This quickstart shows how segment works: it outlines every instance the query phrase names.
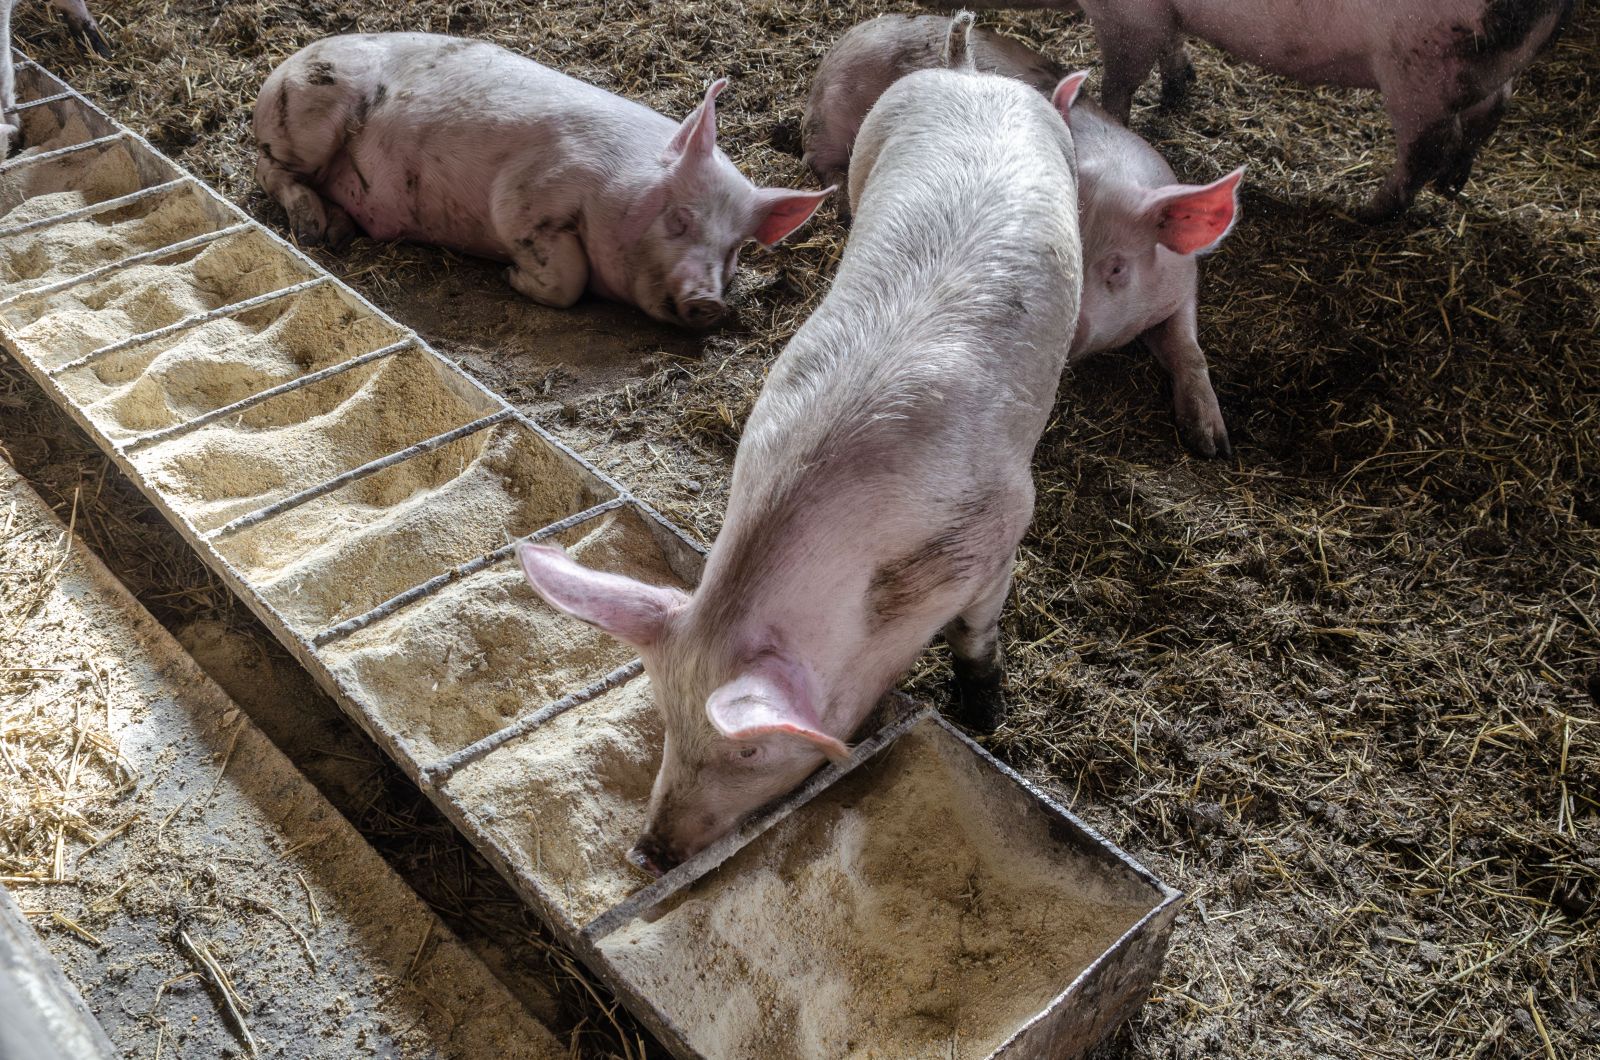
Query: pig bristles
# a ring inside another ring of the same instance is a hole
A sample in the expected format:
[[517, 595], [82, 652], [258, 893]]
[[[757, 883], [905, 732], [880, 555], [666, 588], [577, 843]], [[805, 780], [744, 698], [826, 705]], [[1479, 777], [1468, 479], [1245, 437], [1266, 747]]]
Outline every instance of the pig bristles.
[[960, 10], [952, 19], [944, 50], [944, 57], [947, 68], [955, 70], [973, 70], [975, 67], [970, 45], [970, 36], [975, 20], [974, 14], [967, 10]]
[[[1592, 957], [1600, 941], [1591, 835], [1599, 730], [1583, 679], [1600, 671], [1593, 554], [1594, 470], [1593, 314], [1600, 301], [1600, 225], [1592, 156], [1600, 104], [1600, 5], [1582, 6], [1561, 42], [1520, 78], [1511, 110], [1456, 206], [1425, 192], [1407, 222], [1371, 229], [1339, 214], [1378, 181], [1394, 157], [1376, 94], [1303, 87], [1195, 47], [1199, 77], [1181, 107], [1161, 109], [1156, 77], [1137, 98], [1133, 120], [1188, 181], [1211, 181], [1248, 162], [1245, 220], [1203, 270], [1201, 325], [1224, 406], [1239, 426], [1239, 465], [1197, 465], [1178, 450], [1161, 367], [1132, 352], [1067, 372], [1057, 417], [1035, 459], [1040, 501], [1003, 628], [1019, 707], [990, 746], [1033, 779], [1044, 781], [1194, 896], [1161, 983], [1132, 1030], [1149, 1054], [1249, 1056], [1254, 1042], [1280, 1040], [1332, 1055], [1358, 1043], [1386, 1056], [1546, 1055], [1533, 1012], [1563, 1058], [1593, 1051], [1569, 999], [1593, 998]], [[247, 120], [266, 67], [337, 26], [458, 32], [494, 40], [672, 114], [687, 114], [736, 54], [738, 103], [719, 114], [726, 148], [754, 179], [800, 187], [809, 178], [791, 143], [817, 59], [839, 35], [883, 6], [842, 2], [666, 4], [637, 0], [284, 4], [245, 0], [204, 19], [167, 14], [168, 0], [98, 4], [119, 59], [93, 64], [36, 10], [27, 50], [271, 226], [283, 218], [254, 188]], [[537, 410], [672, 520], [709, 540], [722, 522], [729, 463], [768, 364], [827, 290], [847, 227], [814, 223], [751, 274], [735, 327], [706, 341], [651, 330], [637, 380], [614, 387], [547, 351], [549, 326], [621, 328], [610, 309], [515, 314], [526, 335], [493, 334], [429, 296], [434, 289], [498, 290], [499, 272], [437, 250], [359, 241], [348, 256], [316, 255], [379, 304], [419, 324], [436, 312], [443, 351], [525, 383]], [[0, 445], [66, 517], [78, 482], [86, 483], [79, 531], [172, 628], [225, 615], [233, 641], [277, 658], [283, 652], [82, 432], [6, 357], [0, 356]], [[376, 801], [349, 814], [464, 935], [490, 937], [550, 992], [578, 1056], [664, 1056], [396, 769], [360, 740]], [[125, 824], [117, 800], [29, 782], [0, 756], [0, 793], [17, 793], [0, 831], [10, 874], [53, 874], [55, 834], [85, 814], [103, 839]], [[1070, 66], [1101, 66], [1088, 24], [1047, 11], [996, 11], [985, 19]], [[71, 752], [72, 736], [24, 714], [0, 721], [13, 763], [32, 726], [40, 776]], [[935, 650], [910, 685], [922, 697], [948, 696], [947, 652]], [[105, 708], [98, 689], [58, 675], [86, 718]], [[0, 616], [32, 599], [33, 586], [17, 575], [0, 587]], [[28, 675], [0, 672], [0, 702]]]

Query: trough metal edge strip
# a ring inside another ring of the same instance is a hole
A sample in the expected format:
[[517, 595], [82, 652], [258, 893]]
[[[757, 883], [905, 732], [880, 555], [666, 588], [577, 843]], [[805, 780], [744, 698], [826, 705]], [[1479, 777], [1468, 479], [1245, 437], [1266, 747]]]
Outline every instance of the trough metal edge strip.
[[130, 453], [169, 440], [246, 410], [273, 398], [313, 384], [371, 362], [403, 351], [414, 345], [414, 337], [409, 337], [388, 345], [353, 357], [320, 370], [301, 376], [183, 422], [138, 436], [123, 444], [123, 452]]
[[0, 162], [0, 175], [6, 175], [32, 165], [53, 160], [76, 153], [107, 145], [119, 140], [132, 139], [126, 130], [119, 131], [75, 144], [32, 155], [28, 155]]
[[14, 226], [0, 229], [0, 240], [46, 227], [81, 219], [117, 209], [177, 188], [181, 185], [190, 183], [192, 178], [185, 174], [168, 181], [119, 196], [62, 213], [39, 218]]
[[99, 279], [114, 272], [185, 251], [251, 229], [252, 222], [245, 221], [153, 250], [142, 252], [53, 283], [25, 290], [0, 299], [0, 308], [7, 308], [26, 298], [42, 297], [62, 291], [77, 285]]
[[310, 639], [312, 647], [320, 648], [379, 621], [419, 600], [434, 594], [448, 585], [488, 567], [511, 555], [520, 544], [539, 541], [629, 504], [629, 498], [618, 496], [550, 524], [531, 533], [455, 566], [391, 597], [363, 613], [329, 627]]
[[234, 519], [202, 535], [202, 539], [209, 543], [255, 525], [352, 482], [371, 475], [416, 456], [424, 454], [510, 418], [511, 409], [503, 409], [373, 460]]
[[642, 660], [635, 658], [593, 682], [518, 719], [511, 724], [480, 740], [424, 767], [419, 772], [424, 781], [436, 787], [442, 786], [459, 770], [481, 759], [499, 747], [538, 728], [550, 720], [639, 676], [643, 670]]
[[246, 312], [280, 299], [289, 297], [328, 283], [332, 277], [324, 276], [301, 281], [286, 287], [190, 315], [156, 329], [119, 340], [95, 349], [69, 362], [46, 371], [50, 376], [54, 377], [82, 367], [115, 353], [166, 337], [209, 322]]
[[852, 749], [850, 760], [842, 764], [830, 763], [812, 775], [799, 787], [686, 861], [591, 920], [580, 933], [593, 946], [638, 915], [703, 878], [782, 820], [788, 819], [822, 793], [877, 756], [904, 733], [936, 711], [929, 705], [895, 696], [891, 702], [912, 704], [901, 717], [894, 717]]
[[32, 108], [66, 100], [73, 100], [78, 95], [70, 89], [65, 91], [16, 104], [11, 107], [9, 112], [14, 114]]

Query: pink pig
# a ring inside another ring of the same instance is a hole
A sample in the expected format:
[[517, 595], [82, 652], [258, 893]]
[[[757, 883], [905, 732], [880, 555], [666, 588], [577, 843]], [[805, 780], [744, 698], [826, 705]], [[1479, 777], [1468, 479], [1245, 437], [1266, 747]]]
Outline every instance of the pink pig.
[[[646, 829], [633, 852], [643, 866], [663, 872], [725, 833], [749, 812], [796, 787], [828, 757], [839, 757], [871, 709], [942, 629], [951, 647], [965, 720], [991, 728], [998, 715], [1002, 662], [997, 621], [1008, 594], [1014, 554], [1034, 511], [1031, 455], [1050, 415], [1078, 312], [1080, 246], [1070, 130], [1046, 99], [1013, 80], [977, 73], [959, 60], [955, 69], [919, 70], [890, 87], [861, 127], [850, 187], [856, 219], [828, 293], [774, 362], [740, 439], [724, 524], [693, 595], [581, 566], [554, 547], [529, 545], [519, 551], [527, 577], [548, 602], [639, 649], [667, 730]], [[956, 20], [954, 45], [964, 45], [968, 17]]]
[[517, 291], [542, 304], [565, 309], [586, 291], [637, 306], [656, 319], [700, 328], [722, 317], [740, 248], [750, 238], [770, 247], [803, 223], [828, 194], [756, 187], [716, 148], [715, 101], [725, 82], [711, 84], [701, 105], [679, 125], [647, 108], [491, 44], [429, 34], [380, 34], [328, 37], [296, 53], [269, 76], [256, 103], [257, 180], [285, 209], [298, 239], [340, 246], [359, 228], [375, 239], [428, 242], [511, 263], [507, 279]]
[[[1071, 106], [1068, 120], [1077, 152], [1084, 269], [1080, 313], [1069, 357], [1074, 361], [1139, 340], [1158, 359], [1171, 377], [1175, 415], [1186, 446], [1205, 457], [1230, 454], [1231, 448], [1197, 331], [1198, 256], [1218, 246], [1238, 217], [1236, 195], [1242, 170], [1206, 186], [1180, 184], [1160, 154], [1143, 139], [1111, 121], [1091, 101], [1075, 99], [1085, 74], [1070, 77], [1063, 100]], [[814, 79], [801, 129], [806, 161], [825, 184], [845, 181], [856, 133], [870, 108], [891, 84], [915, 70], [941, 67], [949, 20], [940, 16], [885, 15], [846, 31], [821, 63]], [[975, 28], [970, 33], [975, 68], [1019, 80], [1049, 96], [1063, 80], [1064, 68], [1012, 38]]]

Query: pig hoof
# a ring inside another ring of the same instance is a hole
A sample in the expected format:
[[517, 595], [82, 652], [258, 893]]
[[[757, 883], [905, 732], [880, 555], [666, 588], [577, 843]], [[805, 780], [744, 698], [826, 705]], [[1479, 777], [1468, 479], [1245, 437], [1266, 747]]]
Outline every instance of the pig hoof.
[[1370, 225], [1375, 225], [1393, 221], [1404, 213], [1407, 204], [1386, 193], [1379, 193], [1373, 199], [1354, 210], [1353, 215], [1359, 222]]
[[1231, 458], [1233, 451], [1225, 427], [1219, 424], [1214, 426], [1188, 425], [1181, 432], [1181, 437], [1186, 448], [1195, 455], [1206, 459], [1219, 458]]
[[970, 730], [982, 734], [992, 733], [1005, 717], [1005, 701], [1003, 691], [1003, 670], [995, 665], [979, 666], [964, 663], [958, 659], [955, 664], [957, 695], [956, 721]]
[[1186, 60], [1182, 69], [1172, 76], [1163, 78], [1161, 86], [1160, 103], [1163, 108], [1172, 108], [1181, 104], [1188, 98], [1192, 84], [1197, 80], [1197, 73], [1192, 63]]
[[323, 236], [323, 241], [328, 248], [336, 252], [344, 250], [351, 242], [357, 234], [356, 225], [346, 211], [336, 206], [332, 206], [327, 209], [328, 217]]

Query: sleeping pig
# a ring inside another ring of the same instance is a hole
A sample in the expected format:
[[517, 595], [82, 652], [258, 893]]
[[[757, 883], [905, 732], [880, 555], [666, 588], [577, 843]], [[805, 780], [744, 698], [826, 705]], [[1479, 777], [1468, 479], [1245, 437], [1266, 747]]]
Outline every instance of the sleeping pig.
[[289, 58], [266, 80], [254, 109], [258, 183], [286, 209], [292, 230], [302, 242], [342, 245], [358, 228], [377, 240], [410, 239], [509, 262], [508, 280], [517, 291], [542, 304], [565, 309], [587, 291], [636, 306], [657, 319], [700, 328], [720, 319], [740, 248], [749, 239], [771, 246], [803, 223], [827, 194], [756, 187], [716, 147], [715, 100], [725, 82], [711, 84], [701, 105], [679, 125], [647, 108], [493, 45], [433, 34], [340, 35], [314, 43]]
[[703, 848], [756, 808], [795, 788], [828, 757], [838, 757], [871, 710], [942, 629], [953, 651], [968, 722], [991, 726], [1000, 669], [997, 620], [1008, 594], [1013, 556], [1033, 512], [1032, 452], [1049, 416], [1077, 316], [1081, 261], [1071, 139], [1066, 124], [1043, 97], [1017, 82], [965, 68], [912, 73], [886, 91], [861, 128], [849, 186], [856, 219], [830, 290], [774, 363], [738, 445], [726, 518], [692, 596], [583, 567], [552, 546], [523, 545], [519, 556], [530, 583], [554, 606], [638, 648], [666, 723], [663, 756], [635, 859], [659, 873]]
[[[1070, 355], [1073, 361], [1139, 340], [1169, 372], [1180, 435], [1191, 451], [1206, 457], [1230, 454], [1229, 439], [1196, 332], [1197, 256], [1217, 246], [1236, 220], [1239, 170], [1206, 187], [1179, 184], [1169, 166], [1146, 141], [1113, 122], [1088, 100], [1071, 101], [1069, 121], [1077, 151], [1084, 262], [1082, 302]], [[825, 184], [844, 182], [856, 133], [869, 109], [889, 85], [914, 70], [941, 65], [948, 18], [891, 14], [861, 24], [846, 32], [818, 66], [801, 128], [806, 161]], [[979, 70], [1011, 77], [1049, 95], [1066, 73], [1060, 66], [1010, 37], [975, 28], [972, 32], [973, 58]], [[1083, 75], [1073, 75], [1073, 92]]]
[[[1575, 0], [1320, 0], [1312, 5], [1303, 0], [1060, 0], [1050, 6], [1082, 9], [1092, 22], [1106, 70], [1101, 102], [1113, 117], [1126, 124], [1134, 93], [1159, 59], [1166, 71], [1185, 34], [1203, 39], [1231, 54], [1300, 82], [1380, 89], [1397, 140], [1397, 162], [1383, 185], [1358, 213], [1365, 220], [1377, 222], [1403, 213], [1426, 184], [1452, 197], [1466, 184], [1477, 152], [1497, 128], [1510, 98], [1513, 80], [1557, 35], [1573, 10]], [[1038, 7], [1037, 0], [1001, 1], [986, 7]]]

